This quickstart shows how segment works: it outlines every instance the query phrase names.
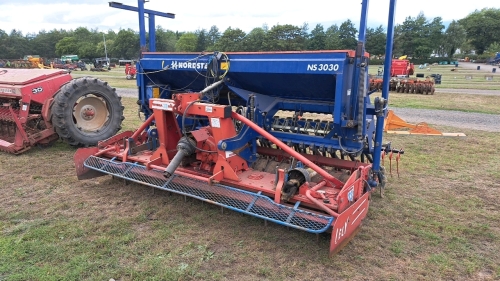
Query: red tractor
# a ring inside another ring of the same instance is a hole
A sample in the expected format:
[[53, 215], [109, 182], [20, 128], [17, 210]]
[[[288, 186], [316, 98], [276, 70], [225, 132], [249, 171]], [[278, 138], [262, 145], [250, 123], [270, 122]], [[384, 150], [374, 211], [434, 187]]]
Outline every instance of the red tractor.
[[134, 79], [137, 72], [136, 67], [130, 64], [126, 64], [125, 69], [126, 79], [129, 80]]
[[84, 77], [73, 79], [66, 70], [56, 69], [12, 69], [0, 68], [0, 150], [15, 154], [21, 153], [36, 145], [48, 144], [60, 138], [73, 146], [94, 146], [99, 141], [109, 138], [120, 130], [123, 118], [123, 107], [121, 103], [121, 99], [116, 93], [115, 89], [110, 87], [107, 83], [99, 79], [91, 77]]

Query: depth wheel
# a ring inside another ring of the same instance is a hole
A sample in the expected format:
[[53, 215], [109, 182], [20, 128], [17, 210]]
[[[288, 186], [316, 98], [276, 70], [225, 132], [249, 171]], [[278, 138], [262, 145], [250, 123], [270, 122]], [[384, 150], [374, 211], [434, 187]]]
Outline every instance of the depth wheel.
[[124, 108], [121, 103], [121, 98], [116, 94], [116, 90], [112, 88], [105, 82], [99, 79], [91, 77], [81, 77], [73, 80], [66, 84], [57, 92], [51, 105], [51, 111], [52, 115], [51, 120], [56, 132], [62, 140], [74, 146], [96, 146], [97, 142], [108, 138], [116, 134], [121, 128], [121, 124], [124, 119], [123, 112]]

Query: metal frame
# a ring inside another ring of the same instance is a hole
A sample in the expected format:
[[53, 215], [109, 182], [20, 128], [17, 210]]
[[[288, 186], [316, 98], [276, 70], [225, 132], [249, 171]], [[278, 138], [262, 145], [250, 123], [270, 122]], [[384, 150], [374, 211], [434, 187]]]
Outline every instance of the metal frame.
[[148, 25], [149, 29], [149, 51], [155, 51], [156, 47], [155, 40], [156, 42], [155, 31], [155, 16], [157, 16], [174, 19], [176, 14], [155, 11], [144, 8], [144, 0], [138, 0], [138, 7], [134, 7], [117, 2], [109, 2], [109, 7], [127, 10], [131, 11], [138, 12], [139, 18], [140, 40], [140, 47], [142, 51], [146, 51], [146, 35], [144, 18], [144, 14], [147, 13], [149, 17]]
[[[138, 67], [139, 101], [147, 120], [134, 132], [127, 131], [99, 143], [98, 147], [79, 149], [74, 157], [78, 177], [83, 178], [91, 171], [109, 174], [128, 180], [189, 196], [280, 224], [315, 233], [331, 230], [330, 257], [355, 235], [367, 213], [371, 194], [375, 187], [383, 188], [385, 182], [384, 169], [379, 165], [383, 154], [391, 151], [390, 144], [382, 145], [382, 139], [388, 96], [388, 79], [384, 77], [383, 93], [372, 105], [369, 97], [367, 71], [369, 59], [365, 51], [365, 40], [368, 0], [363, 0], [358, 44], [355, 51], [258, 52], [213, 53], [209, 54], [143, 52]], [[394, 26], [395, 0], [390, 0], [385, 76], [389, 74]], [[298, 118], [305, 112], [331, 114], [333, 120], [325, 122]], [[144, 13], [144, 0], [137, 0], [141, 30], [141, 48], [145, 46]], [[364, 154], [373, 163], [362, 163], [353, 158]], [[277, 116], [278, 111], [293, 111], [293, 117]], [[267, 169], [269, 159], [258, 155], [266, 155], [276, 160], [271, 169]], [[262, 160], [265, 167], [252, 169], [251, 164]], [[188, 136], [183, 129], [186, 124], [193, 126]], [[319, 220], [323, 221], [322, 228], [310, 227]], [[298, 218], [307, 225], [290, 223]], [[305, 146], [315, 154], [305, 154]], [[189, 158], [186, 166], [181, 164], [185, 157]], [[241, 112], [232, 111], [234, 106], [239, 106]], [[340, 150], [342, 159], [334, 158]], [[344, 160], [346, 154], [354, 161]], [[284, 166], [277, 163], [287, 160]], [[310, 181], [316, 174], [320, 177]], [[258, 212], [253, 209], [258, 204]], [[329, 153], [331, 158], [322, 154]]]

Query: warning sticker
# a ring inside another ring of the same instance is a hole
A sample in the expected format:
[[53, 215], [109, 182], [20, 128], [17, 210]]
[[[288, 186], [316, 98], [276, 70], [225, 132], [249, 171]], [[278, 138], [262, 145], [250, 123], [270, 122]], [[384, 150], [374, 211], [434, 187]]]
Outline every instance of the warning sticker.
[[220, 128], [220, 120], [217, 118], [211, 118], [211, 126], [214, 128]]

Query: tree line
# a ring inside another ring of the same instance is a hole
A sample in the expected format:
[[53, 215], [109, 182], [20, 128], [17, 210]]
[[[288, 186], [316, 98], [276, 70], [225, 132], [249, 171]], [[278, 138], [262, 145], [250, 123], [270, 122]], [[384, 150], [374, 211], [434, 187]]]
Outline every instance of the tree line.
[[[279, 24], [269, 27], [265, 25], [255, 28], [248, 33], [238, 28], [229, 27], [221, 32], [215, 24], [208, 29], [199, 29], [193, 32], [171, 31], [160, 26], [156, 27], [156, 51], [180, 52], [225, 51], [285, 51], [355, 49], [358, 32], [352, 20], [347, 20], [339, 25], [335, 24], [328, 27], [318, 24], [310, 31], [307, 22], [300, 26], [285, 24]], [[477, 10], [460, 20], [453, 20], [446, 29], [441, 17], [428, 18], [422, 13], [414, 17], [407, 17], [403, 23], [395, 26], [393, 52], [395, 56], [405, 55], [415, 58], [428, 58], [432, 55], [452, 58], [458, 48], [466, 55], [473, 50], [478, 54], [490, 55], [500, 50], [500, 9], [485, 8]], [[131, 29], [122, 29], [117, 32], [110, 30], [106, 32], [79, 26], [74, 30], [52, 30], [26, 34], [14, 29], [9, 33], [0, 29], [0, 59], [18, 59], [28, 55], [39, 55], [45, 58], [55, 58], [64, 55], [75, 54], [82, 58], [90, 59], [107, 55], [114, 58], [135, 59], [139, 57], [139, 33]], [[385, 52], [387, 34], [383, 26], [366, 29], [366, 49], [371, 55], [382, 56]]]

